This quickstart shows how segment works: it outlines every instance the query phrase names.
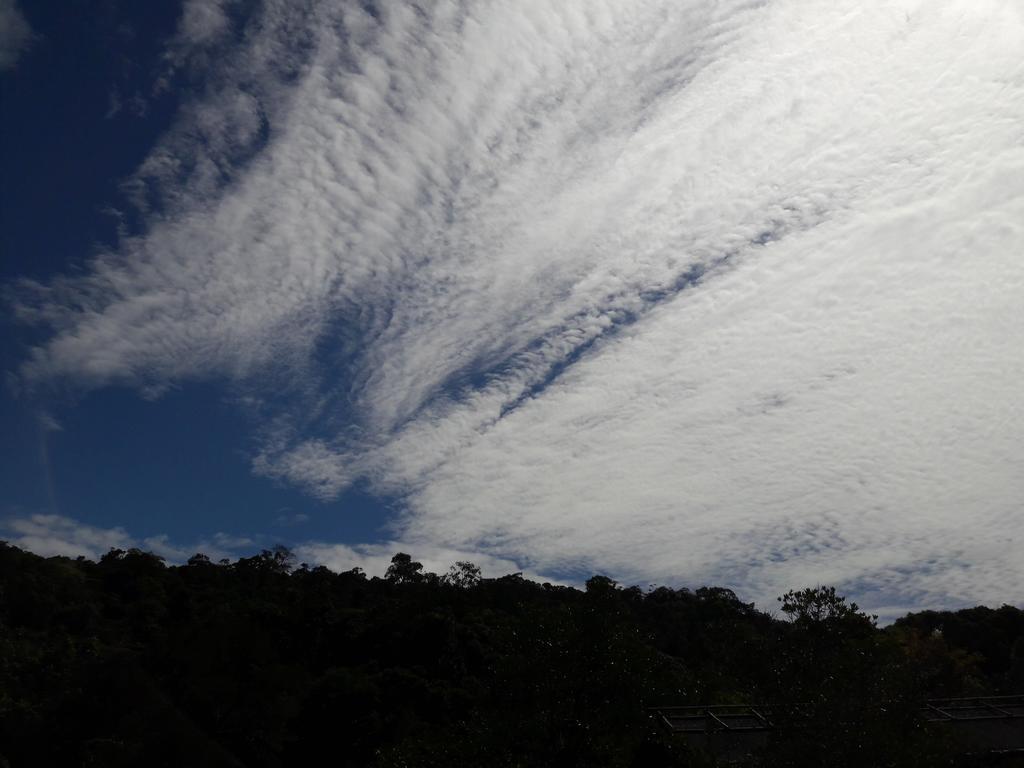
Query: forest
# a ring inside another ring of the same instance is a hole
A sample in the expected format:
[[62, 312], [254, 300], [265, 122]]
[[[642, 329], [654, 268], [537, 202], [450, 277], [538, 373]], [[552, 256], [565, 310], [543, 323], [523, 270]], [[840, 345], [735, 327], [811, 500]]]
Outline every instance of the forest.
[[[458, 562], [444, 575], [429, 573], [408, 554], [398, 553], [384, 578], [300, 564], [281, 546], [231, 563], [196, 555], [183, 565], [168, 565], [158, 556], [138, 550], [112, 550], [98, 560], [41, 557], [0, 542], [0, 766], [241, 766], [265, 768], [308, 764], [389, 768], [427, 766], [712, 766], [717, 758], [667, 730], [651, 708], [711, 703], [773, 705], [780, 721], [764, 746], [739, 763], [752, 766], [922, 766], [989, 764], [994, 758], [967, 755], [954, 733], [924, 722], [918, 714], [926, 698], [1024, 693], [1024, 611], [1011, 606], [910, 614], [885, 627], [828, 586], [790, 591], [772, 606], [756, 607], [723, 588], [627, 588], [603, 575], [592, 576], [583, 589], [530, 581], [519, 574], [484, 579], [473, 563]], [[1005, 755], [999, 765], [1022, 765]]]

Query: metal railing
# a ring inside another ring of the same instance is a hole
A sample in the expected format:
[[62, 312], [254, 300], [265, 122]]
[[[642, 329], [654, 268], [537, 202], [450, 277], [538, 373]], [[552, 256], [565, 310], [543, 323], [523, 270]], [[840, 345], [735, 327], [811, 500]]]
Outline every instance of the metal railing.
[[[655, 707], [648, 710], [670, 731], [705, 749], [710, 749], [721, 757], [738, 759], [765, 746], [769, 741], [772, 730], [811, 729], [822, 728], [824, 724], [814, 716], [813, 708], [806, 704], [784, 705], [750, 705], [729, 704]], [[1024, 752], [1024, 695], [932, 699], [918, 706], [918, 715], [927, 726], [943, 729], [954, 735], [966, 754], [1018, 754]]]
[[1024, 719], [1024, 695], [1012, 695], [1008, 696], [993, 696], [962, 698], [934, 699], [927, 701], [920, 711], [922, 717], [929, 722], [968, 721], [1002, 719]]

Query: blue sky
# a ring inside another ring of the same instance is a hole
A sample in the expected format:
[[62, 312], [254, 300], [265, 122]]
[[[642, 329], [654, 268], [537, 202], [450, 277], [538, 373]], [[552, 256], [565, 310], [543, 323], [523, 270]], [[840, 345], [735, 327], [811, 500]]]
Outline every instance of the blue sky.
[[[363, 541], [380, 540], [390, 504], [354, 488], [335, 501], [321, 502], [288, 485], [251, 474], [249, 457], [251, 426], [226, 389], [197, 383], [148, 400], [132, 387], [116, 387], [87, 393], [71, 390], [24, 395], [4, 387], [0, 401], [3, 429], [0, 469], [4, 515], [57, 514], [103, 528], [124, 527], [139, 538], [168, 534], [174, 541], [188, 542], [220, 532], [254, 541], [248, 548], [312, 538]], [[154, 82], [168, 70], [162, 58], [180, 20], [181, 4], [37, 2], [22, 9], [35, 38], [14, 68], [0, 75], [4, 116], [1, 152], [5, 178], [0, 188], [0, 225], [3, 237], [2, 278], [7, 285], [26, 277], [44, 281], [83, 266], [98, 247], [117, 247], [120, 220], [110, 209], [124, 210], [127, 228], [142, 226], [124, 206], [123, 184], [172, 124], [181, 94], [198, 85], [186, 78], [154, 95]], [[35, 332], [5, 317], [2, 352], [4, 371], [16, 371]], [[61, 429], [51, 431], [40, 418], [55, 419]]]
[[1, 2], [0, 12], [3, 292], [2, 535], [37, 551], [95, 554], [112, 545], [145, 545], [174, 560], [199, 547], [225, 557], [283, 541], [310, 562], [380, 571], [393, 551], [408, 549], [433, 567], [471, 558], [490, 570], [569, 578], [599, 570], [636, 583], [722, 584], [763, 603], [791, 587], [832, 582], [877, 612], [1022, 599], [1019, 549], [1024, 491], [1018, 383], [1024, 371], [1024, 162], [1019, 139], [1024, 117], [1024, 20], [1017, 4], [995, 0], [668, 3], [664, 0], [387, 3], [194, 0], [168, 4]]

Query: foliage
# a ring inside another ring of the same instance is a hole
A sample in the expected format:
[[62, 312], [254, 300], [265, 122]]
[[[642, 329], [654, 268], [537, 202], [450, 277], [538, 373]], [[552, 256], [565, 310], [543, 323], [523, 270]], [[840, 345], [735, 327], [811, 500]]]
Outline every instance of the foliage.
[[915, 703], [930, 694], [949, 696], [1020, 688], [1024, 659], [1024, 615], [1012, 607], [910, 615], [885, 630], [829, 587], [791, 592], [781, 598], [784, 620], [774, 619], [725, 589], [624, 588], [606, 576], [593, 576], [583, 591], [512, 576], [486, 580], [472, 563], [460, 562], [439, 578], [404, 553], [396, 554], [384, 579], [300, 565], [283, 547], [219, 565], [199, 553], [178, 567], [140, 550], [113, 550], [98, 561], [38, 557], [0, 543], [0, 765], [171, 766], [286, 766], [330, 759], [338, 766], [710, 766], [649, 716], [649, 707], [671, 704], [748, 702], [793, 703], [793, 729], [780, 729], [759, 759], [763, 765], [940, 765], [942, 748], [914, 718]]
[[424, 579], [423, 570], [423, 564], [413, 561], [410, 555], [403, 553], [397, 553], [392, 559], [385, 576], [386, 580], [394, 584], [411, 583], [419, 582]]
[[450, 569], [448, 573], [442, 578], [443, 583], [456, 587], [465, 589], [473, 587], [479, 584], [482, 579], [481, 573], [481, 569], [473, 563], [466, 561], [457, 561]]
[[851, 626], [858, 625], [864, 627], [869, 624], [874, 627], [877, 617], [861, 613], [856, 603], [847, 603], [845, 597], [837, 595], [835, 588], [818, 586], [797, 591], [791, 590], [777, 599], [782, 603], [782, 611], [794, 622], [835, 628], [845, 625]]

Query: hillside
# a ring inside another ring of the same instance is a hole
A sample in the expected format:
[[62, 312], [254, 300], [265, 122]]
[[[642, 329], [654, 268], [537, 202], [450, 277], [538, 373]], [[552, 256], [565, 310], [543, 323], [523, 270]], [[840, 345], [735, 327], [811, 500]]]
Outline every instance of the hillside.
[[1010, 606], [908, 615], [886, 629], [826, 587], [787, 594], [769, 615], [722, 588], [639, 590], [595, 575], [584, 590], [532, 582], [516, 575], [484, 580], [470, 563], [458, 564], [444, 577], [426, 573], [408, 555], [397, 555], [386, 579], [294, 565], [288, 552], [281, 549], [219, 565], [198, 554], [184, 566], [169, 566], [147, 552], [113, 550], [98, 561], [38, 556], [4, 544], [0, 546], [0, 753], [10, 766], [284, 766], [323, 761], [339, 766], [672, 766], [712, 764], [659, 726], [647, 708], [673, 704], [801, 702], [806, 708], [804, 726], [778, 731], [762, 759], [764, 766], [950, 765], [957, 748], [920, 723], [915, 711], [925, 697], [1024, 692], [1024, 612]]

